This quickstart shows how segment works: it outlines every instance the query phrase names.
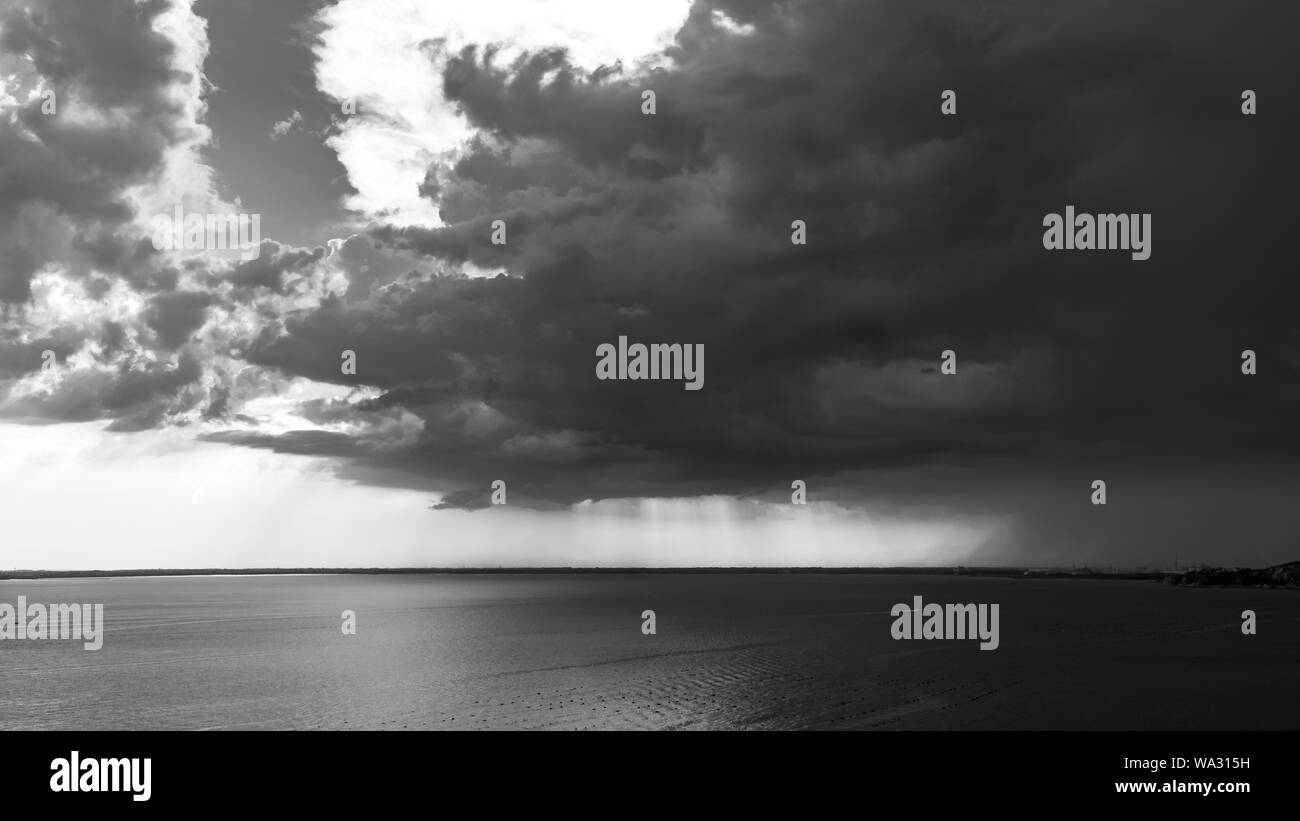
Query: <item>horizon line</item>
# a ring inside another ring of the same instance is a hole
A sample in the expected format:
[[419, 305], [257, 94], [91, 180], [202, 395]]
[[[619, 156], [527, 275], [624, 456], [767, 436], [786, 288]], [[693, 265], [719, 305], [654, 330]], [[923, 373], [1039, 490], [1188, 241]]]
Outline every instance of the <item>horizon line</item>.
[[153, 568], [52, 570], [48, 569], [16, 569], [0, 572], [0, 581], [52, 578], [235, 576], [337, 575], [474, 574], [634, 574], [655, 573], [688, 574], [727, 573], [873, 574], [955, 574], [1059, 576], [1154, 579], [1197, 568], [1153, 569], [1146, 566], [1120, 568], [1109, 566], [1104, 568], [1018, 565], [838, 566], [806, 566], [690, 566], [658, 567], [613, 566], [379, 567]]

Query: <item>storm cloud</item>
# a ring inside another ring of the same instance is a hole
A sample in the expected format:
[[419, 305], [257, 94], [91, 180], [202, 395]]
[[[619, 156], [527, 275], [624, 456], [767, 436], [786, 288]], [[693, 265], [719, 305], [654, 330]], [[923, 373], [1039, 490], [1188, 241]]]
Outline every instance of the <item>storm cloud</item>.
[[[1199, 508], [1218, 494], [1236, 526], [1274, 505], [1245, 489], [1284, 473], [1300, 457], [1300, 336], [1292, 317], [1300, 289], [1291, 273], [1297, 62], [1288, 37], [1299, 15], [1285, 4], [1240, 11], [1213, 2], [1113, 4], [698, 0], [669, 46], [640, 64], [581, 65], [562, 46], [516, 54], [494, 43], [425, 42], [430, 78], [473, 130], [460, 150], [431, 162], [418, 185], [444, 224], [395, 224], [374, 213], [354, 235], [299, 248], [267, 240], [257, 260], [172, 271], [186, 286], [133, 273], [131, 288], [175, 291], [142, 299], [137, 337], [172, 356], [75, 411], [119, 417], [119, 426], [162, 424], [183, 414], [222, 426], [208, 440], [347, 460], [359, 474], [448, 491], [442, 507], [480, 508], [492, 479], [510, 481], [512, 503], [546, 505], [609, 497], [755, 494], [779, 502], [795, 478], [839, 504], [1020, 517], [1015, 551], [1048, 540], [1053, 519], [1078, 535], [1040, 553], [1101, 550], [1112, 530], [1089, 531], [1088, 482], [1112, 476], [1132, 501], [1176, 480]], [[0, 297], [21, 302], [50, 251], [15, 227], [41, 213], [60, 215], [71, 237], [103, 233], [127, 218], [120, 191], [156, 166], [169, 126], [165, 43], [140, 31], [118, 38], [138, 56], [96, 76], [84, 93], [139, 115], [99, 131], [42, 116], [28, 102], [0, 131], [9, 195], [0, 207], [0, 241], [9, 243]], [[1091, 213], [1151, 213], [1152, 257], [1044, 250], [1042, 218], [1069, 205]], [[704, 345], [708, 371], [702, 391], [683, 391], [680, 382], [597, 380], [596, 349], [625, 335], [632, 342]], [[9, 12], [0, 47], [29, 55], [53, 83], [84, 75], [93, 40], [50, 40], [50, 19]], [[303, 399], [294, 410], [313, 429], [271, 432], [233, 423], [243, 404], [274, 395], [295, 379], [338, 387], [347, 399]], [[1292, 524], [1275, 517], [1258, 550], [1269, 555]], [[129, 269], [126, 245], [103, 252], [96, 269]], [[1121, 493], [1112, 528], [1143, 516]], [[1241, 92], [1257, 93], [1259, 114], [1242, 116]], [[1258, 374], [1241, 374], [1242, 350], [1257, 352]], [[956, 115], [940, 113], [941, 93], [956, 91]], [[938, 369], [943, 351], [956, 353], [956, 374]], [[157, 11], [157, 3], [133, 6], [138, 21]], [[806, 227], [806, 244], [791, 243], [795, 221]], [[1151, 523], [1121, 549], [1160, 531]], [[347, 351], [355, 355], [355, 374], [339, 366]], [[75, 177], [88, 162], [103, 171]]]
[[[1284, 83], [1295, 63], [1274, 32], [1283, 21], [1232, 15], [1202, 3], [1168, 34], [1173, 6], [1094, 13], [1062, 4], [1023, 4], [984, 10], [955, 3], [698, 4], [659, 71], [579, 70], [557, 49], [500, 64], [489, 45], [449, 55], [440, 79], [480, 134], [457, 161], [428, 171], [446, 227], [372, 230], [373, 243], [504, 273], [492, 279], [442, 275], [395, 283], [371, 300], [333, 300], [266, 333], [249, 350], [254, 362], [345, 385], [333, 352], [354, 348], [362, 363], [356, 378], [425, 418], [429, 465], [446, 449], [492, 461], [506, 453], [557, 497], [589, 497], [591, 470], [616, 464], [597, 485], [601, 492], [735, 491], [776, 477], [925, 463], [1051, 464], [1103, 453], [1126, 464], [1294, 455], [1297, 439], [1286, 413], [1297, 406], [1296, 333], [1288, 315], [1298, 289], [1280, 270], [1290, 251], [1286, 219], [1292, 165], [1284, 141], [1295, 114]], [[1042, 216], [1066, 206], [1154, 214], [1154, 255], [1145, 263], [1103, 254], [1051, 255], [1041, 247]], [[663, 384], [596, 381], [594, 350], [622, 333], [636, 341], [703, 343], [710, 363], [706, 389], [696, 396]], [[1270, 103], [1269, 124], [1239, 114], [1244, 82]], [[1242, 380], [1239, 353], [1251, 346], [1270, 364], [1255, 380]], [[958, 89], [958, 117], [940, 115], [940, 91]], [[959, 356], [956, 377], [936, 372], [945, 348]], [[791, 245], [791, 221], [807, 223], [808, 245]], [[656, 115], [641, 114], [641, 91], [656, 92]], [[505, 245], [490, 242], [497, 218], [509, 229]]]

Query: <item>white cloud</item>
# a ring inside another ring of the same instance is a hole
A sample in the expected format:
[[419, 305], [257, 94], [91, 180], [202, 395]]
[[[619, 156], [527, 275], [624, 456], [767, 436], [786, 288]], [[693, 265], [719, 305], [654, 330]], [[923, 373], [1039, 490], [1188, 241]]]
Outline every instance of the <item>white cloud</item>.
[[276, 140], [285, 136], [292, 130], [294, 126], [302, 122], [302, 116], [299, 111], [293, 110], [290, 116], [273, 124], [270, 134], [271, 140]]
[[157, 18], [154, 28], [173, 44], [172, 83], [168, 90], [169, 99], [183, 114], [177, 122], [180, 137], [167, 153], [162, 173], [145, 185], [139, 186], [132, 192], [137, 211], [137, 224], [143, 234], [149, 235], [150, 220], [155, 214], [170, 213], [177, 204], [190, 212], [205, 213], [230, 213], [235, 206], [224, 201], [217, 192], [214, 170], [202, 160], [201, 152], [211, 139], [211, 133], [204, 121], [208, 111], [204, 95], [207, 83], [202, 70], [209, 51], [206, 21], [194, 12], [191, 0], [179, 0]]
[[644, 4], [612, 3], [599, 0], [483, 0], [457, 6], [454, 16], [438, 4], [409, 0], [391, 3], [384, 14], [376, 14], [369, 0], [343, 0], [320, 14], [325, 27], [316, 52], [318, 87], [341, 103], [354, 101], [357, 113], [343, 117], [342, 131], [329, 140], [358, 192], [346, 204], [367, 216], [400, 226], [440, 224], [436, 205], [419, 196], [418, 189], [431, 162], [453, 158], [472, 130], [443, 96], [439, 61], [424, 44], [442, 37], [450, 54], [469, 44], [501, 43], [503, 61], [525, 50], [559, 46], [568, 47], [575, 62], [588, 69], [620, 60], [629, 68], [667, 43], [686, 18], [690, 0], [662, 0]]

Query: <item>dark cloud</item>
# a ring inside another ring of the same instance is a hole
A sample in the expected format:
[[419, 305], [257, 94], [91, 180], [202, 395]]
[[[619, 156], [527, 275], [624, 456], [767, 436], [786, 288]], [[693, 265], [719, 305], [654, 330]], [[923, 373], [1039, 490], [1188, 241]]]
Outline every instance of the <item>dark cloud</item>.
[[215, 421], [224, 420], [231, 416], [230, 405], [230, 388], [226, 386], [218, 386], [211, 391], [209, 398], [209, 403], [202, 412], [202, 418], [206, 421]]
[[16, 378], [39, 370], [44, 363], [44, 351], [53, 351], [56, 362], [62, 362], [84, 344], [86, 336], [72, 329], [58, 328], [49, 335], [34, 339], [24, 339], [23, 335], [7, 329], [0, 328], [0, 380]]
[[314, 430], [298, 430], [275, 436], [246, 431], [229, 431], [206, 434], [203, 438], [210, 441], [257, 447], [265, 447], [279, 453], [302, 455], [324, 455], [346, 457], [356, 455], [358, 448], [351, 438], [344, 433]]
[[272, 240], [263, 240], [260, 246], [258, 256], [253, 259], [236, 264], [224, 278], [242, 292], [255, 293], [257, 288], [264, 288], [276, 293], [284, 293], [287, 276], [307, 271], [325, 254], [325, 247], [297, 248], [286, 246]]
[[[583, 73], [555, 49], [502, 66], [491, 48], [469, 48], [448, 59], [443, 87], [482, 132], [458, 163], [432, 168], [423, 187], [442, 207], [444, 229], [375, 229], [375, 244], [509, 273], [485, 280], [443, 275], [395, 282], [366, 300], [356, 291], [268, 329], [250, 348], [251, 361], [327, 381], [373, 385], [426, 422], [423, 438], [405, 457], [477, 478], [504, 461], [551, 498], [734, 490], [792, 475], [951, 463], [1000, 472], [1102, 453], [1126, 465], [1178, 460], [1193, 452], [1212, 462], [1296, 453], [1300, 439], [1289, 420], [1300, 399], [1291, 308], [1300, 289], [1280, 271], [1291, 254], [1287, 224], [1294, 166], [1285, 136], [1297, 122], [1291, 87], [1297, 62], [1279, 35], [1297, 16], [1287, 8], [1240, 16], [1206, 3], [1092, 10], [1060, 3], [980, 7], [956, 3], [840, 4], [699, 3], [669, 52], [674, 64], [647, 77], [614, 68]], [[1121, 254], [1046, 253], [1041, 246], [1042, 216], [1070, 204], [1094, 211], [1153, 212], [1153, 257], [1138, 263]], [[679, 383], [601, 382], [594, 378], [595, 347], [624, 333], [635, 341], [705, 344], [705, 389], [687, 393]], [[1254, 346], [1270, 367], [1252, 380], [1240, 376], [1239, 352]], [[1268, 119], [1239, 115], [1243, 86], [1269, 101]], [[937, 373], [938, 354], [949, 347], [959, 354], [958, 376]], [[357, 377], [340, 375], [337, 356], [346, 348], [359, 354]], [[958, 90], [959, 117], [940, 116], [940, 91]], [[714, 9], [754, 29], [739, 36], [714, 23]], [[809, 245], [790, 244], [793, 219], [807, 221]], [[657, 92], [657, 115], [641, 115], [641, 91]], [[495, 218], [509, 226], [506, 245], [490, 242]]]
[[160, 268], [150, 248], [124, 230], [133, 215], [128, 189], [148, 181], [161, 169], [167, 148], [191, 137], [183, 108], [169, 93], [177, 79], [172, 63], [174, 46], [153, 24], [170, 5], [164, 0], [106, 0], [88, 6], [75, 0], [42, 0], [36, 3], [0, 3], [0, 57], [34, 70], [54, 94], [55, 112], [44, 112], [45, 97], [30, 99], [0, 121], [0, 272], [0, 300], [19, 303], [31, 298], [30, 279], [45, 264], [54, 260], [76, 275], [106, 268], [146, 285]]
[[[166, 0], [109, 0], [89, 6], [64, 0], [42, 0], [30, 3], [0, 2], [0, 68], [9, 80], [4, 91], [20, 102], [8, 106], [0, 122], [0, 384], [8, 417], [73, 421], [110, 418], [112, 430], [133, 431], [174, 422], [196, 405], [203, 368], [198, 352], [182, 348], [207, 320], [209, 307], [221, 301], [215, 293], [176, 290], [184, 276], [203, 262], [169, 265], [136, 226], [136, 195], [168, 173], [170, 159], [203, 136], [183, 91], [196, 79], [178, 69], [177, 49], [159, 20], [173, 5]], [[58, 368], [40, 385], [29, 379], [41, 369], [46, 350], [55, 352]], [[53, 280], [34, 292], [33, 278], [44, 267], [75, 282]], [[139, 301], [114, 290], [118, 282], [149, 297], [137, 313]]]
[[157, 295], [151, 299], [143, 315], [144, 321], [157, 335], [159, 342], [164, 348], [173, 349], [182, 345], [206, 322], [208, 309], [218, 299], [213, 295], [205, 292], [187, 291], [177, 291]]
[[[820, 498], [1021, 517], [1017, 546], [1047, 540], [1052, 519], [1106, 544], [1083, 501], [1089, 481], [1110, 474], [1137, 499], [1179, 476], [1201, 511], [1218, 487], [1239, 525], [1261, 512], [1240, 492], [1300, 457], [1300, 335], [1291, 316], [1300, 288], [1291, 272], [1298, 61], [1289, 40], [1300, 13], [1285, 4], [1241, 10], [1208, 1], [1125, 4], [699, 0], [656, 71], [618, 65], [583, 71], [558, 48], [504, 62], [490, 43], [451, 53], [431, 42], [444, 91], [479, 131], [459, 158], [429, 167], [419, 191], [437, 202], [446, 226], [432, 229], [380, 225], [327, 251], [264, 242], [261, 257], [199, 278], [248, 315], [221, 333], [251, 366], [374, 392], [300, 405], [299, 414], [324, 430], [272, 434], [224, 429], [209, 439], [294, 453], [344, 457], [368, 481], [448, 482], [455, 489], [443, 504], [475, 508], [493, 478], [510, 482], [512, 503], [569, 502], [592, 497], [756, 492], [804, 477]], [[101, 56], [117, 61], [92, 93], [138, 113], [128, 123], [92, 127], [23, 110], [0, 130], [0, 241], [9, 253], [0, 298], [26, 299], [31, 275], [57, 246], [106, 268], [152, 271], [127, 277], [136, 289], [174, 291], [181, 272], [148, 265], [148, 251], [113, 238], [124, 213], [122, 187], [153, 170], [174, 121], [160, 89], [167, 48], [145, 33], [122, 37], [140, 52], [96, 51], [84, 25], [56, 2], [50, 17], [13, 11], [0, 48], [34, 55], [51, 78], [83, 77]], [[151, 297], [146, 321], [163, 347], [182, 349], [174, 365], [123, 363], [95, 389], [58, 392], [46, 412], [68, 419], [108, 413], [120, 428], [164, 423], [177, 409], [204, 406], [208, 419], [233, 419], [240, 399], [270, 388], [243, 373], [205, 391], [188, 341], [218, 303], [181, 292]], [[1068, 205], [1087, 211], [1153, 214], [1152, 258], [1138, 263], [1122, 253], [1045, 252], [1041, 218]], [[597, 381], [595, 349], [623, 334], [634, 341], [704, 345], [704, 390], [685, 391], [681, 382]], [[347, 284], [317, 301], [296, 283], [337, 271]], [[73, 220], [75, 237], [29, 230], [51, 212]], [[1241, 89], [1259, 93], [1259, 115], [1240, 115]], [[1242, 349], [1258, 351], [1259, 375], [1240, 375]], [[158, 10], [149, 3], [113, 10], [139, 22]], [[1117, 529], [1141, 514], [1122, 505], [1107, 511]], [[957, 91], [957, 117], [940, 115], [942, 90]], [[123, 335], [106, 325], [100, 347], [124, 351]], [[945, 348], [957, 352], [956, 376], [936, 370]], [[791, 245], [791, 221], [806, 222], [808, 244]], [[341, 352], [356, 352], [357, 374], [342, 373]], [[31, 342], [13, 340], [15, 362], [31, 357]], [[656, 114], [641, 114], [643, 91], [656, 92]], [[507, 224], [506, 244], [491, 242], [496, 219]]]
[[475, 510], [490, 507], [492, 493], [490, 488], [485, 490], [475, 489], [465, 489], [444, 494], [440, 501], [432, 505], [430, 509], [441, 510], [450, 509]]
[[152, 400], [171, 396], [178, 389], [196, 382], [201, 374], [200, 364], [195, 355], [188, 351], [183, 351], [174, 365], [159, 363], [150, 363], [141, 367], [123, 368], [117, 381], [104, 400], [105, 406], [111, 410], [129, 409]]
[[155, 361], [126, 358], [111, 367], [92, 369], [68, 369], [52, 389], [10, 397], [4, 413], [8, 418], [68, 421], [112, 420], [108, 429], [116, 431], [136, 431], [160, 426], [197, 407], [205, 395], [199, 383], [203, 372], [199, 359], [192, 351], [182, 350], [173, 361]]

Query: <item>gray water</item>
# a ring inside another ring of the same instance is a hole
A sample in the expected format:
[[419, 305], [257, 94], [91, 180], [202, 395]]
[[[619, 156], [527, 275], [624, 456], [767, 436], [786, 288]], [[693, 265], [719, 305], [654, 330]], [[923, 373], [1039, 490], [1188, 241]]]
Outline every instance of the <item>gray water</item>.
[[[426, 575], [100, 578], [0, 582], [0, 601], [104, 603], [106, 631], [102, 650], [89, 652], [73, 641], [0, 640], [0, 729], [673, 729], [1300, 728], [1300, 596], [1293, 591], [1173, 588], [1152, 582], [883, 575], [628, 574], [622, 575]], [[1000, 648], [982, 652], [974, 641], [896, 641], [890, 637], [890, 607], [918, 595], [935, 602], [1000, 604]], [[1241, 610], [1258, 612], [1258, 636], [1241, 635]], [[642, 635], [641, 613], [655, 609], [657, 635]], [[356, 636], [341, 632], [343, 610], [357, 612]]]

